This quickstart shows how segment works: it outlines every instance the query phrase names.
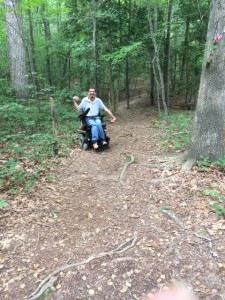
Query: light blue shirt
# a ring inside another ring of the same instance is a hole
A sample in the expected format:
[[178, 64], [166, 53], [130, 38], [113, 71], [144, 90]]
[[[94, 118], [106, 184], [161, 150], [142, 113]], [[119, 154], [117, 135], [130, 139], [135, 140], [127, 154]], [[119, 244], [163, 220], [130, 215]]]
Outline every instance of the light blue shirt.
[[83, 112], [89, 108], [90, 108], [90, 110], [87, 115], [89, 117], [99, 116], [100, 110], [105, 110], [106, 108], [107, 107], [103, 104], [102, 100], [96, 97], [94, 101], [90, 101], [88, 97], [84, 97], [86, 98], [83, 98], [79, 106], [79, 107]]

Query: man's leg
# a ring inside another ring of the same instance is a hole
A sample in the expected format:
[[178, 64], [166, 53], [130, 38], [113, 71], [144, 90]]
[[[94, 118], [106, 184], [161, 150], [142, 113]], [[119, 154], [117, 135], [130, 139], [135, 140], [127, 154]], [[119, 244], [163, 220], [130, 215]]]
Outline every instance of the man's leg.
[[91, 140], [93, 144], [94, 149], [97, 149], [98, 147], [97, 140], [99, 139], [98, 132], [98, 125], [96, 124], [95, 119], [87, 118], [86, 121], [87, 125], [90, 126], [91, 126]]
[[98, 135], [98, 140], [100, 139], [102, 141], [106, 140], [105, 139], [105, 134], [103, 129], [101, 120], [99, 119], [95, 119], [96, 125], [97, 125]]

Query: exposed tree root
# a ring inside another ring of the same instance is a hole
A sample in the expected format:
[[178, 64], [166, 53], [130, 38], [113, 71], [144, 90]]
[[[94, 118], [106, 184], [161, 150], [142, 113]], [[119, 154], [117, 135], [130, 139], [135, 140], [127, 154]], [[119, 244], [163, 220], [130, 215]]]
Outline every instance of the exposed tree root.
[[29, 297], [29, 300], [35, 300], [41, 297], [47, 289], [49, 289], [53, 288], [55, 283], [56, 283], [57, 279], [58, 279], [57, 276], [52, 276], [50, 279], [41, 286], [40, 287], [37, 291], [38, 292], [33, 295], [34, 296]]
[[205, 236], [203, 236], [195, 232], [194, 235], [197, 236], [197, 237], [210, 242], [213, 240]]
[[56, 275], [59, 273], [69, 269], [79, 267], [79, 266], [87, 264], [93, 260], [99, 258], [107, 256], [111, 256], [116, 254], [120, 254], [125, 252], [129, 250], [130, 248], [134, 247], [137, 241], [137, 237], [133, 237], [133, 238], [124, 243], [123, 243], [116, 248], [109, 251], [97, 254], [90, 257], [80, 262], [67, 265], [61, 267], [51, 273], [44, 279], [41, 282], [37, 288], [28, 298], [28, 300], [35, 300], [39, 298], [48, 288], [53, 287], [53, 286], [57, 279]]
[[169, 210], [165, 209], [162, 209], [162, 212], [165, 214], [176, 223], [176, 224], [184, 229], [185, 229], [185, 227], [183, 223], [174, 213]]
[[196, 159], [194, 158], [190, 159], [187, 159], [183, 164], [181, 168], [181, 172], [186, 172], [191, 170], [196, 163]]
[[178, 175], [176, 174], [174, 175], [173, 175], [166, 177], [156, 179], [152, 179], [150, 182], [150, 183], [155, 184], [156, 184], [167, 181], [168, 180], [170, 180], [176, 177]]
[[135, 160], [133, 155], [127, 155], [128, 159], [128, 161], [123, 168], [120, 174], [119, 179], [120, 184], [123, 186], [125, 185], [125, 182], [123, 180], [127, 170], [128, 166], [132, 164], [133, 162], [134, 164], [134, 160]]

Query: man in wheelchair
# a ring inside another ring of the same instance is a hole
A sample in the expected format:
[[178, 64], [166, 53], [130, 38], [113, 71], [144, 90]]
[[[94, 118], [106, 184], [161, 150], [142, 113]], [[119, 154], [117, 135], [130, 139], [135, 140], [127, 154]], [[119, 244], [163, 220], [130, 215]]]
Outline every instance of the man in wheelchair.
[[100, 111], [103, 110], [112, 118], [109, 122], [115, 122], [116, 120], [115, 116], [112, 113], [104, 104], [101, 99], [97, 98], [96, 96], [96, 92], [94, 88], [90, 88], [88, 92], [88, 96], [82, 99], [82, 100], [79, 106], [77, 102], [78, 100], [79, 102], [79, 97], [75, 96], [73, 97], [74, 105], [77, 110], [81, 110], [84, 113], [84, 111], [86, 115], [83, 115], [84, 119], [84, 123], [91, 128], [91, 141], [94, 149], [96, 150], [98, 149], [100, 145], [107, 145], [108, 141], [106, 139], [106, 135], [103, 126], [102, 120], [100, 115]]

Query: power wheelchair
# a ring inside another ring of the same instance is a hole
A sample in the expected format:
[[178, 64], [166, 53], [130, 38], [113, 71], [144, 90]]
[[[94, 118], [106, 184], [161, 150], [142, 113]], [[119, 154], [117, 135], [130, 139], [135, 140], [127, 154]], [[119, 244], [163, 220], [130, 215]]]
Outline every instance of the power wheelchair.
[[[80, 128], [78, 129], [79, 137], [79, 145], [82, 150], [87, 150], [93, 147], [92, 139], [91, 126], [87, 125], [86, 120], [87, 117], [86, 117], [90, 109], [89, 107], [88, 109], [83, 112], [79, 115], [80, 123]], [[104, 116], [100, 115], [99, 114], [100, 119], [101, 119], [103, 131], [104, 131], [106, 144], [102, 145], [102, 141], [100, 140], [97, 141], [99, 148], [98, 146], [98, 150], [101, 149], [105, 149], [109, 147], [110, 139], [107, 135], [106, 132], [106, 125], [103, 121]]]

